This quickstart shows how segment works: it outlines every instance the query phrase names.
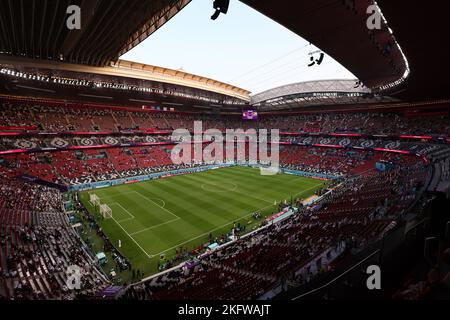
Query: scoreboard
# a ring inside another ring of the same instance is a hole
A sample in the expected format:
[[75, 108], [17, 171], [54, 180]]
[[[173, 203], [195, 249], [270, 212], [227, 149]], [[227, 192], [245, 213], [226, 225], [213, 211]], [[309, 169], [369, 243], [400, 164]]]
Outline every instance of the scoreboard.
[[242, 116], [243, 116], [243, 120], [258, 120], [258, 112], [255, 110], [244, 110]]

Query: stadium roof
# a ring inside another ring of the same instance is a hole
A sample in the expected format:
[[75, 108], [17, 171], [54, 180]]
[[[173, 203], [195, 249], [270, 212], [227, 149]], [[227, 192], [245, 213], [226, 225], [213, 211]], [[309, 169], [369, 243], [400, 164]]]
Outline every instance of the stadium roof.
[[377, 0], [382, 10], [384, 15], [398, 40], [410, 64], [411, 72], [406, 85], [396, 92], [395, 96], [405, 100], [422, 100], [450, 98], [450, 65], [449, 61], [450, 53], [450, 20], [448, 16], [447, 1], [438, 1], [434, 0], [413, 2], [385, 0]]
[[[194, 97], [199, 94], [203, 97], [208, 96], [225, 104], [240, 105], [246, 105], [250, 100], [249, 91], [215, 80], [181, 71], [122, 60], [109, 66], [99, 67], [53, 61], [0, 56], [1, 76], [6, 76], [9, 88], [16, 87], [24, 82], [30, 83], [32, 87], [27, 84], [28, 88], [35, 88], [39, 91], [43, 85], [47, 88], [53, 84], [38, 79], [52, 77], [67, 80], [69, 84], [78, 80], [84, 80], [99, 84], [104, 83], [137, 87], [142, 89], [138, 98], [135, 91], [131, 91], [135, 99], [143, 99], [147, 96], [152, 96], [156, 92], [162, 92], [168, 95], [170, 91], [176, 91], [175, 95], [182, 97]], [[59, 87], [59, 82], [54, 84]], [[221, 106], [216, 102], [217, 107]]]
[[263, 92], [252, 96], [252, 104], [262, 110], [268, 110], [287, 109], [320, 105], [330, 105], [363, 104], [396, 101], [394, 99], [373, 94], [371, 90], [360, 85], [357, 80], [324, 80], [322, 81], [314, 81], [304, 82], [286, 85]]
[[[326, 52], [349, 70], [367, 86], [375, 91], [379, 89], [404, 100], [437, 99], [448, 98], [450, 94], [450, 82], [448, 78], [450, 67], [448, 60], [450, 53], [450, 30], [448, 13], [442, 1], [430, 1], [412, 4], [405, 1], [378, 0], [377, 3], [387, 24], [383, 24], [383, 28], [372, 33], [368, 30], [366, 23], [369, 16], [366, 11], [370, 1], [364, 0], [344, 0], [340, 1], [318, 0], [311, 1], [303, 0], [292, 1], [286, 0], [240, 0], [248, 5], [283, 25]], [[381, 51], [391, 43], [391, 52], [386, 55]]]
[[237, 98], [249, 102], [250, 98], [249, 96], [250, 92], [244, 89], [216, 80], [189, 73], [183, 71], [149, 65], [124, 60], [120, 60], [112, 66], [115, 70], [115, 74], [124, 73], [132, 74], [135, 77], [145, 79], [185, 86], [214, 92]]
[[[245, 3], [281, 24], [310, 42], [331, 56], [349, 70], [368, 87], [373, 89], [389, 85], [398, 81], [408, 72], [408, 65], [402, 54], [401, 49], [395, 45], [395, 41], [387, 26], [383, 25], [381, 30], [377, 30], [372, 37], [367, 25], [368, 16], [366, 12], [368, 5], [368, 0], [338, 1], [320, 0], [308, 1], [270, 0], [266, 1], [250, 0], [241, 0]], [[390, 44], [391, 49], [389, 54], [382, 53]]]
[[[347, 93], [339, 98], [339, 102], [354, 103], [362, 97], [368, 101], [372, 98], [379, 99], [375, 94], [384, 93], [406, 100], [446, 99], [450, 97], [450, 64], [446, 63], [450, 52], [450, 30], [445, 10], [441, 10], [433, 1], [417, 5], [408, 5], [400, 1], [381, 0], [377, 2], [386, 18], [381, 30], [371, 32], [366, 28], [368, 0], [344, 0], [340, 1], [318, 0], [311, 1], [305, 0], [292, 1], [286, 0], [240, 0], [301, 36], [323, 50], [347, 68], [371, 90], [372, 96], [365, 92], [360, 96], [347, 94], [353, 90], [335, 91]], [[104, 67], [95, 69], [97, 73], [158, 81], [220, 93], [249, 101], [248, 91], [214, 80], [174, 70], [125, 61], [119, 61], [119, 57], [145, 39], [186, 6], [191, 0], [62, 0], [22, 1], [0, 0], [0, 61], [6, 64], [13, 64], [15, 59], [24, 58], [36, 64], [51, 60], [58, 65]], [[337, 103], [333, 95], [311, 96], [310, 93], [322, 93], [320, 84], [331, 85], [326, 82], [313, 82], [286, 86], [267, 91], [253, 97], [254, 103], [260, 103], [278, 108], [287, 104], [292, 107], [327, 103], [322, 98], [327, 97], [328, 103]], [[66, 26], [67, 15], [66, 10], [69, 5], [80, 5], [82, 15], [82, 29], [77, 31], [70, 31]], [[312, 85], [319, 87], [307, 89]], [[390, 49], [386, 55], [387, 45]]]
[[[182, 9], [191, 0], [50, 0], [32, 0], [22, 1], [0, 0], [0, 54], [33, 58], [54, 60], [98, 66], [108, 65], [145, 39]], [[71, 16], [66, 12], [70, 5], [78, 5], [81, 10], [81, 30], [69, 30], [65, 21]]]

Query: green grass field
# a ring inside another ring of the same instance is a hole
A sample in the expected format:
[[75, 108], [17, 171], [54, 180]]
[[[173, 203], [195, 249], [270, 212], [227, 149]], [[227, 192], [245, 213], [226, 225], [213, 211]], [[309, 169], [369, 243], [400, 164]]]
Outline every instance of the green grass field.
[[[157, 263], [161, 254], [168, 258], [174, 257], [176, 248], [182, 246], [190, 250], [209, 241], [210, 232], [214, 237], [229, 233], [235, 222], [246, 226], [246, 231], [250, 231], [260, 224], [262, 220], [255, 221], [251, 215], [256, 211], [262, 212], [264, 217], [276, 213], [277, 207], [273, 203], [292, 199], [304, 199], [310, 196], [324, 185], [324, 181], [292, 175], [280, 174], [273, 176], [261, 176], [258, 169], [243, 167], [231, 167], [133, 184], [123, 185], [80, 193], [80, 198], [85, 207], [98, 218], [98, 222], [107, 236], [120, 252], [131, 261], [134, 269], [139, 269], [147, 276], [157, 271]], [[109, 204], [113, 212], [113, 218], [103, 219], [97, 214], [89, 201], [89, 193], [94, 193], [101, 198], [101, 203]], [[120, 239], [121, 247], [117, 248]]]

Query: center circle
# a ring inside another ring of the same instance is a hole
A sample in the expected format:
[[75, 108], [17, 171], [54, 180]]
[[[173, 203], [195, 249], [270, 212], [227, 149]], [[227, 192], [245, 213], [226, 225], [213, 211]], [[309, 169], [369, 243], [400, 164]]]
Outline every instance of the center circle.
[[238, 186], [236, 184], [232, 183], [219, 183], [207, 182], [209, 183], [204, 183], [200, 186], [204, 191], [211, 192], [219, 193], [228, 192], [232, 192], [236, 190], [237, 190]]

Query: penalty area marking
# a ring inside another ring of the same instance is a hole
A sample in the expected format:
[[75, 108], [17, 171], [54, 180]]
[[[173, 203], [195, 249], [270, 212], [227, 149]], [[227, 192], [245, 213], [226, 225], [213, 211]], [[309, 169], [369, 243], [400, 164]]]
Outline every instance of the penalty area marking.
[[148, 254], [145, 250], [123, 227], [114, 217], [111, 217], [116, 223], [123, 231], [144, 253], [149, 259], [153, 258], [154, 256]]
[[130, 234], [130, 235], [134, 235], [139, 234], [143, 232], [157, 228], [163, 225], [167, 224], [180, 220], [180, 218], [176, 218], [156, 225], [152, 226], [138, 231], [131, 233]]
[[[112, 205], [117, 204], [128, 213], [131, 217], [118, 221], [112, 215], [111, 218], [122, 230], [138, 247], [150, 260], [152, 258], [156, 255], [151, 255], [133, 238], [132, 234], [137, 234], [135, 233], [130, 234], [120, 223], [131, 220], [135, 218], [130, 212], [121, 205], [116, 202], [111, 204]], [[136, 191], [126, 192], [128, 193], [135, 193], [142, 197], [174, 216], [175, 216], [175, 219], [153, 226], [148, 229], [149, 230], [174, 221], [181, 219], [176, 215], [164, 207], [165, 207], [165, 201], [161, 199], [157, 198], [148, 198]], [[158, 205], [156, 202], [150, 199], [158, 200], [163, 202], [163, 206]], [[110, 198], [122, 195], [124, 194], [117, 194], [119, 195], [110, 196]], [[139, 233], [145, 231], [143, 230], [136, 232]], [[100, 200], [103, 198], [108, 198], [108, 196], [100, 198]], [[94, 206], [90, 202], [89, 200], [89, 205]]]
[[150, 200], [156, 200], [161, 202], [163, 204], [161, 205], [157, 205], [164, 209], [166, 205], [165, 201], [163, 199], [157, 198], [147, 198]]
[[[207, 235], [217, 230], [225, 227], [234, 223], [235, 222], [230, 222], [223, 225], [215, 228], [205, 233], [185, 241], [178, 244], [172, 247], [153, 255], [151, 255], [134, 239], [132, 235], [127, 232], [120, 223], [113, 216], [112, 218], [116, 223], [133, 242], [140, 248], [149, 259], [176, 248], [180, 246], [202, 237]], [[160, 226], [166, 224], [173, 222], [181, 218], [174, 214], [168, 210], [160, 206], [153, 201], [136, 191], [134, 192], [168, 212], [177, 217], [177, 218], [155, 226], [149, 228], [145, 230], [138, 231], [137, 233], [139, 233], [147, 231]], [[303, 190], [295, 195], [294, 196], [300, 195], [321, 185], [322, 183], [314, 186], [308, 189]], [[252, 215], [255, 211], [240, 218], [239, 220], [242, 220]], [[267, 206], [257, 210], [262, 210], [274, 206], [273, 205]], [[237, 190], [237, 185], [233, 183], [236, 187]]]
[[110, 206], [116, 205], [121, 207], [121, 209], [125, 211], [130, 217], [129, 219], [124, 219], [127, 220], [135, 219], [135, 216], [128, 211], [130, 210], [128, 210], [121, 205], [120, 203], [116, 202], [112, 203], [111, 202]]
[[[111, 218], [122, 230], [138, 247], [149, 259], [153, 258], [154, 256], [148, 254], [145, 250], [124, 228], [120, 223], [120, 222], [116, 220], [112, 215]], [[128, 218], [124, 220], [130, 220], [135, 218]], [[91, 206], [93, 205], [89, 202], [89, 203]], [[120, 221], [124, 222], [123, 220]]]

